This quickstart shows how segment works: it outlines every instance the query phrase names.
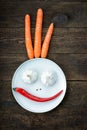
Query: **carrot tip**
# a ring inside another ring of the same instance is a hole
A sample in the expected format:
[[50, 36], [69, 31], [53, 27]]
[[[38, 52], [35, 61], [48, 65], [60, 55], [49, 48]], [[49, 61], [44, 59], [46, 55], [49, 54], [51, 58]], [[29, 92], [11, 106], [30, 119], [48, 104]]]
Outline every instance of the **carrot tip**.
[[50, 23], [53, 25], [54, 25], [54, 23]]
[[49, 24], [52, 26], [54, 26], [54, 23]]
[[40, 7], [37, 11], [37, 13], [43, 14], [43, 11]]
[[30, 15], [28, 14], [26, 14], [25, 17], [26, 18], [30, 17]]
[[38, 11], [42, 11], [41, 7], [40, 9], [39, 7]]

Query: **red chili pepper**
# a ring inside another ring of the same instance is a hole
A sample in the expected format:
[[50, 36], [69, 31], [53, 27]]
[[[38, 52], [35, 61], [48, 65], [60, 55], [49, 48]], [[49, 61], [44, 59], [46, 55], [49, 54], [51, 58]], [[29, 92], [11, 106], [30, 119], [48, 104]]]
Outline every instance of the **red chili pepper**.
[[13, 88], [13, 90], [28, 98], [35, 101], [40, 102], [44, 102], [52, 100], [58, 97], [63, 91], [64, 90], [59, 91], [58, 93], [51, 97], [47, 98], [45, 98], [37, 97], [29, 93], [23, 89], [21, 88]]

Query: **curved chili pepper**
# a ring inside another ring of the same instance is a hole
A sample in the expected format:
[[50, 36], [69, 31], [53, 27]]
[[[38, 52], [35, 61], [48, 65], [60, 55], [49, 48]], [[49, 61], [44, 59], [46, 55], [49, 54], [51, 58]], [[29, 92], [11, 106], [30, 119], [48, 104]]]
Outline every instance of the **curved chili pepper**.
[[40, 102], [44, 102], [52, 100], [58, 97], [63, 91], [64, 90], [59, 91], [58, 93], [51, 97], [47, 98], [45, 98], [37, 97], [29, 93], [25, 90], [21, 88], [13, 88], [13, 90], [19, 93], [25, 97], [27, 97], [27, 98], [32, 100], [35, 101]]

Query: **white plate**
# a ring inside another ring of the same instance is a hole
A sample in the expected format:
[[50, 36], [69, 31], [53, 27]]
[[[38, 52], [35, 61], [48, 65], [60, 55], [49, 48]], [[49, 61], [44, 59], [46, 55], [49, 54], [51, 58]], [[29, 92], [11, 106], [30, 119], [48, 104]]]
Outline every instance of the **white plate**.
[[[58, 97], [57, 98], [50, 101], [44, 102], [38, 102], [30, 100], [16, 92], [12, 89], [12, 94], [13, 92], [14, 97], [19, 105], [25, 109], [32, 112], [37, 113], [42, 113], [47, 112], [53, 109], [59, 105], [63, 99], [65, 95], [66, 89], [66, 79], [64, 74], [62, 70], [57, 64], [50, 60], [42, 58], [34, 58], [36, 59], [28, 60], [19, 66], [17, 70], [16, 70], [12, 79], [12, 88], [19, 87], [23, 88], [30, 93], [36, 96], [41, 97], [49, 97], [54, 95], [60, 91], [61, 90], [63, 90], [62, 94]], [[42, 72], [46, 71], [50, 70], [48, 71], [54, 71], [56, 72], [58, 77], [57, 81], [54, 85], [49, 87], [50, 86], [44, 86], [41, 81], [41, 76]], [[30, 84], [24, 83], [24, 81], [22, 79], [22, 75], [24, 71], [29, 70], [27, 69], [31, 69], [37, 71], [38, 75], [38, 80], [34, 83]], [[38, 89], [38, 91], [35, 90]], [[41, 91], [40, 89], [41, 87]]]

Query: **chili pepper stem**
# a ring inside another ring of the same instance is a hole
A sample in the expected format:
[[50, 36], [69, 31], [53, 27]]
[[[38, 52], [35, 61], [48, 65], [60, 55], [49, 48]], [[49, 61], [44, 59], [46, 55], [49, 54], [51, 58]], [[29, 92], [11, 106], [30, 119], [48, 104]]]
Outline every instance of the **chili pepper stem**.
[[16, 91], [16, 88], [13, 88], [14, 91]]

